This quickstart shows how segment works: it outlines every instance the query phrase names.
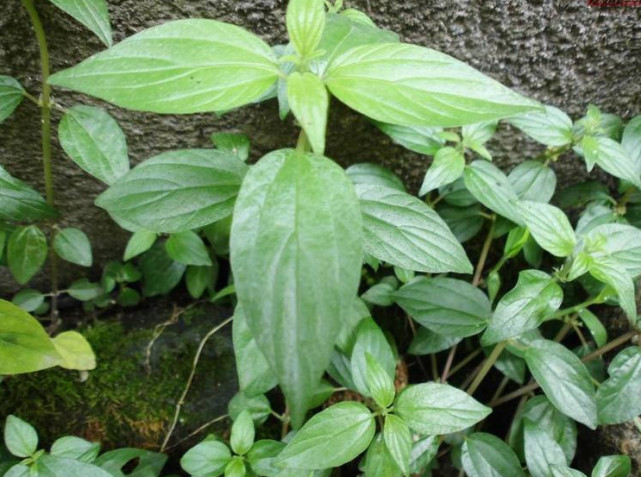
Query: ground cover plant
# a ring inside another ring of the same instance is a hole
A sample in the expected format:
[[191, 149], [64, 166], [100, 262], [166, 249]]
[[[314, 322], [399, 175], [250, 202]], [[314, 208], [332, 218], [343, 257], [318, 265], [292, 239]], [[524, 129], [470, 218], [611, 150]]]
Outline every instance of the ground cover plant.
[[[633, 421], [641, 433], [641, 353], [636, 291], [641, 270], [641, 115], [627, 122], [591, 106], [575, 121], [559, 109], [522, 96], [445, 53], [400, 42], [394, 33], [380, 29], [363, 12], [318, 0], [290, 0], [286, 16], [289, 44], [271, 46], [243, 28], [213, 20], [190, 19], [159, 24], [113, 46], [105, 3], [51, 0], [98, 35], [109, 48], [71, 68], [50, 75], [45, 35], [32, 0], [24, 0], [41, 47], [43, 89], [40, 97], [25, 91], [14, 78], [0, 77], [0, 119], [5, 120], [25, 97], [41, 106], [46, 198], [0, 168], [0, 252], [18, 283], [27, 284], [50, 256], [51, 291], [25, 289], [0, 305], [0, 375], [16, 375], [57, 365], [84, 372], [96, 366], [92, 350], [78, 331], [61, 331], [56, 300], [64, 293], [84, 303], [86, 312], [113, 305], [127, 306], [174, 289], [183, 278], [192, 298], [234, 303], [233, 317], [215, 325], [199, 346], [193, 368], [207, 339], [231, 322], [240, 391], [230, 404], [231, 430], [225, 438], [212, 434], [186, 452], [179, 463], [192, 476], [328, 476], [335, 472], [366, 476], [437, 475], [448, 462], [468, 477], [504, 476], [562, 477], [587, 475], [574, 468], [578, 429]], [[128, 109], [164, 114], [225, 113], [251, 103], [276, 99], [282, 120], [291, 114], [302, 128], [297, 142], [248, 164], [250, 139], [235, 133], [214, 134], [212, 148], [166, 151], [130, 169], [124, 133], [104, 109], [80, 105], [67, 109], [51, 101], [51, 87], [72, 89]], [[132, 235], [121, 261], [107, 264], [98, 283], [81, 278], [63, 290], [58, 285], [58, 258], [83, 266], [91, 266], [91, 247], [82, 230], [57, 227], [51, 166], [51, 110], [62, 110], [57, 137], [71, 161], [108, 186], [95, 202]], [[48, 453], [39, 448], [36, 430], [17, 416], [8, 416], [5, 425], [6, 456], [0, 466], [5, 475], [81, 476], [160, 475], [166, 458], [160, 453], [127, 448], [100, 454], [100, 445], [69, 436], [55, 442]], [[432, 158], [417, 197], [391, 171], [367, 162], [344, 169], [323, 155], [331, 97], [371, 119], [393, 142]], [[541, 143], [541, 154], [521, 162], [507, 174], [494, 165], [486, 143], [501, 126]], [[553, 166], [556, 161], [578, 161], [609, 174], [611, 183], [589, 182], [558, 190]], [[632, 464], [627, 455], [602, 456], [590, 472], [593, 477], [631, 476]], [[629, 331], [611, 337], [601, 315], [608, 305], [617, 306], [628, 319]], [[256, 428], [268, 419], [281, 421], [280, 434], [257, 440]], [[193, 377], [192, 373], [160, 450], [167, 450]], [[219, 265], [230, 268], [229, 282], [217, 280]], [[508, 416], [494, 417], [517, 400]], [[50, 322], [46, 331], [32, 313]]]

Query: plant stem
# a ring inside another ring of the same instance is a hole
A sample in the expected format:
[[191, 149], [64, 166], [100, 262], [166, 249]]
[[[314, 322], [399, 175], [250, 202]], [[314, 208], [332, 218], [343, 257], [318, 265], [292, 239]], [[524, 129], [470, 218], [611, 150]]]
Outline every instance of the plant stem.
[[478, 356], [478, 355], [482, 353], [482, 349], [479, 347], [473, 351], [464, 358], [453, 367], [448, 376], [451, 377], [459, 371]]
[[[37, 11], [32, 0], [21, 0], [29, 16], [34, 29], [39, 48], [41, 68], [41, 76], [42, 90], [40, 103], [42, 128], [41, 132], [42, 154], [46, 200], [48, 205], [54, 209], [55, 202], [52, 167], [51, 138], [51, 88], [48, 82], [50, 71], [49, 51], [44, 29]], [[58, 324], [57, 296], [58, 280], [58, 260], [52, 246], [56, 228], [53, 225], [50, 229], [50, 274], [51, 286], [53, 293], [51, 301], [52, 328], [57, 328]]]
[[495, 216], [492, 216], [490, 228], [489, 229], [478, 261], [472, 283], [473, 286], [478, 286], [481, 281], [482, 275], [490, 248], [493, 238], [494, 229], [495, 225]]
[[301, 128], [301, 130], [298, 137], [296, 148], [297, 151], [302, 152], [309, 152], [311, 149], [311, 147], [306, 134]]
[[160, 449], [160, 452], [164, 452], [178, 421], [181, 410], [194, 378], [196, 372], [196, 368], [205, 345], [209, 338], [232, 321], [234, 317], [230, 317], [210, 330], [203, 338], [199, 344], [194, 358], [192, 367], [184, 389], [176, 406], [174, 416], [169, 430], [165, 437]]
[[441, 376], [441, 383], [445, 383], [447, 380], [456, 352], [458, 344], [456, 345], [455, 345], [451, 348], [449, 353], [447, 359], [443, 372]]
[[552, 314], [545, 318], [545, 321], [561, 318], [565, 316], [573, 313], [577, 313], [581, 311], [591, 305], [601, 303], [603, 299], [599, 296], [588, 299], [588, 300], [568, 308], [562, 309]]
[[471, 395], [475, 392], [498, 358], [508, 343], [505, 341], [497, 344], [489, 355], [484, 362], [481, 368], [473, 381], [467, 390], [467, 393]]

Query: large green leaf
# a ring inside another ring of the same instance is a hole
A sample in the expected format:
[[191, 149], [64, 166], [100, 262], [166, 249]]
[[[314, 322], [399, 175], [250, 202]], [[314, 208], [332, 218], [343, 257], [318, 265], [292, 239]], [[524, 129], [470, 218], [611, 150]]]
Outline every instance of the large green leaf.
[[405, 269], [433, 273], [447, 272], [472, 273], [472, 266], [463, 249], [441, 218], [422, 201], [401, 191], [374, 185], [357, 185], [356, 189], [360, 202], [363, 215], [364, 239], [364, 247], [366, 252], [378, 259]]
[[615, 455], [611, 456], [603, 456], [598, 461], [592, 472], [591, 477], [629, 477], [631, 470], [631, 460], [629, 456], [625, 455]]
[[536, 270], [527, 270], [520, 273], [516, 286], [501, 298], [489, 322], [488, 327], [482, 338], [482, 345], [487, 346], [508, 339], [516, 337], [527, 331], [535, 329], [541, 324], [548, 315], [558, 309], [562, 303], [563, 293], [559, 285], [546, 273]]
[[481, 404], [465, 392], [445, 384], [431, 382], [407, 387], [398, 397], [393, 410], [416, 432], [426, 435], [446, 434], [460, 431], [481, 421], [491, 413], [491, 409]]
[[52, 339], [56, 349], [62, 358], [61, 367], [67, 369], [86, 371], [87, 370], [92, 370], [96, 368], [96, 358], [90, 344], [80, 333], [71, 330], [60, 333]]
[[556, 176], [553, 170], [542, 162], [533, 160], [529, 160], [523, 162], [515, 167], [508, 175], [508, 179], [520, 200], [526, 200], [548, 203], [554, 194], [557, 182]]
[[524, 225], [523, 221], [517, 207], [518, 197], [504, 173], [494, 165], [484, 160], [477, 160], [465, 167], [464, 178], [465, 185], [471, 194], [480, 202], [491, 210], [519, 225]]
[[6, 375], [24, 373], [37, 371], [51, 367], [60, 363], [62, 359], [46, 332], [37, 320], [17, 306], [5, 300], [0, 300], [0, 375]]
[[528, 111], [541, 109], [537, 103], [519, 95], [467, 65], [445, 54], [423, 47], [399, 43], [387, 43], [353, 48], [331, 62], [326, 75], [326, 82], [332, 94], [352, 108], [376, 120], [387, 123], [412, 126], [435, 126], [450, 127], [502, 118]]
[[365, 472], [364, 477], [400, 477], [402, 473], [395, 461], [384, 441], [383, 435], [379, 432], [376, 436], [369, 447], [365, 458], [364, 467]]
[[205, 244], [198, 234], [190, 230], [185, 231], [170, 235], [169, 239], [165, 243], [165, 248], [169, 256], [175, 261], [186, 265], [205, 266], [212, 266], [212, 262]]
[[520, 129], [532, 138], [538, 142], [548, 146], [563, 146], [571, 143], [573, 139], [572, 122], [568, 115], [559, 109], [552, 106], [545, 106], [545, 110], [540, 112], [534, 112], [518, 115], [509, 119], [508, 122]]
[[231, 214], [238, 191], [248, 166], [229, 153], [215, 150], [193, 149], [167, 152], [146, 160], [129, 172], [96, 199], [96, 205], [107, 210], [110, 214], [122, 227], [134, 231], [143, 228], [153, 232], [174, 233], [197, 228], [214, 222]]
[[631, 277], [636, 277], [641, 275], [641, 230], [633, 226], [622, 224], [604, 224], [596, 227], [589, 231], [584, 239], [586, 243], [585, 248], [591, 256], [597, 260], [603, 259], [613, 260], [617, 265], [626, 270]]
[[334, 405], [315, 415], [300, 429], [279, 456], [277, 461], [281, 466], [302, 469], [323, 469], [340, 466], [354, 459], [368, 447], [372, 440], [376, 429], [374, 415], [361, 403], [345, 401]]
[[546, 431], [537, 424], [526, 418], [524, 426], [524, 440], [525, 456], [528, 469], [532, 477], [554, 477], [550, 466], [557, 465], [563, 466], [567, 465], [567, 460], [559, 444], [552, 439]]
[[488, 298], [482, 291], [466, 282], [452, 278], [436, 277], [415, 280], [403, 286], [393, 294], [394, 299], [409, 315], [425, 327], [440, 335], [456, 337], [465, 337], [474, 335], [481, 332], [485, 327], [491, 316], [491, 308]]
[[156, 242], [148, 252], [143, 255], [140, 261], [140, 267], [143, 275], [142, 288], [143, 294], [148, 297], [165, 294], [172, 290], [180, 281], [186, 269], [186, 265], [176, 262], [169, 257], [162, 242]]
[[570, 255], [576, 246], [577, 240], [573, 229], [567, 217], [563, 211], [556, 207], [542, 202], [526, 201], [522, 201], [518, 203], [518, 210], [521, 216], [537, 243], [545, 250], [557, 257], [566, 257]]
[[65, 151], [77, 165], [87, 172], [109, 185], [128, 172], [129, 168], [126, 139], [124, 134], [114, 119], [104, 109], [82, 105], [76, 105], [65, 112], [59, 126], [59, 137], [61, 145]]
[[631, 322], [635, 323], [637, 319], [635, 291], [635, 286], [631, 276], [623, 269], [618, 261], [603, 257], [593, 261], [590, 265], [589, 270], [591, 275], [598, 280], [610, 286], [616, 292], [619, 304]]
[[597, 137], [587, 136], [583, 138], [581, 145], [587, 164], [597, 163], [602, 169], [616, 177], [628, 181], [637, 187], [641, 188], [641, 171], [638, 166], [637, 162], [624, 148], [621, 144], [607, 137]]
[[524, 357], [531, 372], [553, 405], [563, 413], [593, 429], [597, 427], [597, 409], [596, 396], [591, 377], [585, 366], [577, 356], [561, 344], [547, 340], [537, 340], [532, 342], [525, 352]]
[[190, 113], [228, 110], [257, 100], [274, 84], [278, 76], [276, 59], [270, 47], [259, 38], [239, 27], [212, 20], [200, 19], [190, 19], [170, 22], [145, 30], [71, 68], [50, 76], [50, 84], [61, 86], [95, 96], [125, 108], [162, 113]]
[[309, 73], [302, 74], [295, 72], [289, 76], [287, 82], [288, 100], [291, 110], [305, 132], [314, 152], [318, 154], [323, 154], [325, 147], [325, 138], [329, 101], [329, 95], [321, 79], [316, 75]]
[[514, 452], [499, 438], [491, 434], [478, 432], [466, 437], [462, 449], [462, 464], [467, 474], [471, 477], [525, 477], [518, 459]]
[[296, 51], [301, 57], [306, 59], [314, 52], [320, 41], [324, 29], [326, 17], [324, 4], [322, 0], [290, 0], [287, 7], [286, 18], [287, 28], [291, 43]]
[[26, 221], [35, 221], [53, 217], [57, 215], [56, 211], [48, 205], [39, 193], [32, 189], [25, 183], [13, 177], [0, 165], [0, 220], [21, 222]]
[[112, 34], [107, 4], [105, 0], [49, 0], [54, 4], [84, 25], [95, 34], [108, 47], [112, 45]]
[[641, 350], [637, 347], [629, 347], [618, 354], [609, 366], [608, 370], [610, 377], [598, 388], [596, 397], [598, 410], [599, 424], [616, 424], [632, 420], [641, 413], [641, 376]]
[[18, 283], [23, 284], [27, 283], [40, 269], [44, 263], [48, 253], [47, 240], [43, 232], [35, 225], [16, 228], [12, 233], [9, 240], [7, 248], [7, 259], [10, 271]]
[[351, 183], [341, 168], [326, 158], [289, 150], [280, 150], [265, 156], [251, 170], [243, 183], [234, 212], [231, 237], [231, 261], [238, 296], [254, 338], [275, 372], [290, 406], [294, 426], [299, 428], [323, 372], [329, 364], [335, 341], [341, 329], [341, 312], [351, 305], [357, 292], [362, 258], [361, 217], [358, 202]]
[[400, 418], [393, 414], [388, 414], [385, 418], [383, 434], [386, 446], [392, 457], [398, 466], [402, 471], [404, 475], [409, 475], [409, 471], [412, 443], [412, 439], [410, 430], [406, 423]]
[[10, 116], [15, 109], [21, 102], [24, 96], [24, 90], [20, 83], [15, 79], [11, 77], [3, 75], [0, 75], [0, 123]]
[[55, 251], [60, 257], [69, 262], [86, 267], [92, 266], [92, 253], [90, 241], [87, 236], [82, 230], [75, 228], [64, 228], [55, 235], [53, 242], [53, 247]]

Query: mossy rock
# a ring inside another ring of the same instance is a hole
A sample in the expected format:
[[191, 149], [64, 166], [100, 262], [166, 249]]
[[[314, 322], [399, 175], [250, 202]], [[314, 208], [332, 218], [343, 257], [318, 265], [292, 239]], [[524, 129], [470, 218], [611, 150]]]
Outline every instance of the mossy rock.
[[[210, 306], [200, 306], [183, 313], [175, 323], [167, 326], [154, 343], [147, 366], [147, 349], [157, 327], [171, 316], [169, 312], [148, 309], [124, 314], [116, 320], [100, 321], [82, 331], [95, 350], [98, 366], [84, 378], [78, 372], [56, 369], [8, 378], [0, 384], [0, 417], [14, 414], [31, 423], [39, 430], [42, 445], [48, 445], [62, 435], [75, 435], [103, 443], [103, 448], [130, 446], [158, 450], [170, 426], [176, 406], [191, 370], [197, 346], [206, 333], [214, 326], [231, 315], [231, 311]], [[193, 382], [171, 442], [177, 442], [204, 423], [227, 413], [227, 404], [237, 390], [237, 386], [231, 339], [231, 327], [227, 326], [210, 338], [202, 353]]]

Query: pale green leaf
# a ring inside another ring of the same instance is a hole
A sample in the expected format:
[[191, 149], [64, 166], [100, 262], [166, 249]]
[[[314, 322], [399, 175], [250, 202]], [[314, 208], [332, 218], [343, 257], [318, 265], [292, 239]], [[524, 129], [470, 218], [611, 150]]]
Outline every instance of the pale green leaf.
[[463, 155], [453, 147], [445, 147], [438, 150], [434, 157], [433, 161], [424, 178], [418, 195], [423, 196], [433, 190], [453, 182], [462, 175], [465, 167], [465, 159]]
[[406, 44], [387, 43], [378, 45], [366, 45], [354, 48], [332, 61], [327, 70], [326, 81], [329, 89], [337, 98], [359, 112], [378, 121], [399, 125], [451, 127], [503, 118], [526, 111], [537, 110], [541, 107], [535, 102], [519, 95], [467, 65], [449, 56], [427, 48]]
[[11, 454], [20, 457], [26, 457], [30, 456], [36, 452], [38, 444], [38, 435], [35, 429], [28, 423], [13, 415], [9, 415], [6, 419], [4, 431], [4, 443]]
[[459, 243], [437, 213], [420, 200], [400, 191], [373, 185], [357, 185], [356, 190], [360, 201], [363, 218], [365, 251], [378, 259], [403, 268], [420, 272], [436, 273], [445, 272], [472, 273], [472, 266]]
[[585, 238], [586, 244], [584, 248], [597, 261], [604, 259], [615, 262], [617, 266], [622, 267], [633, 278], [641, 275], [641, 230], [633, 226], [622, 224], [604, 224], [596, 227], [588, 232]]
[[94, 33], [106, 46], [111, 47], [113, 42], [109, 14], [107, 7], [107, 2], [104, 0], [49, 0], [55, 5], [81, 23]]
[[66, 436], [56, 440], [51, 447], [51, 454], [60, 457], [64, 457], [73, 459], [88, 463], [92, 463], [98, 455], [100, 450], [100, 443], [90, 442], [81, 438], [73, 436]]
[[481, 432], [472, 434], [465, 438], [462, 449], [462, 465], [469, 477], [525, 477], [518, 459], [514, 452], [499, 438], [491, 434]]
[[356, 336], [351, 355], [351, 376], [355, 385], [357, 390], [362, 394], [369, 397], [371, 393], [368, 386], [368, 371], [367, 356], [370, 355], [380, 366], [387, 375], [390, 380], [395, 378], [396, 360], [393, 351], [381, 329], [372, 318], [366, 318], [360, 322], [356, 330]]
[[39, 308], [43, 304], [46, 296], [37, 290], [31, 289], [22, 289], [13, 297], [12, 302], [18, 306], [22, 309], [27, 312], [33, 312]]
[[238, 415], [233, 424], [231, 430], [230, 444], [233, 451], [239, 455], [244, 455], [250, 450], [254, 442], [255, 434], [255, 428], [252, 416], [248, 410], [244, 410]]
[[215, 222], [231, 214], [238, 191], [248, 166], [229, 153], [215, 150], [193, 149], [167, 152], [146, 160], [129, 172], [96, 199], [96, 205], [107, 210], [120, 225], [129, 230], [136, 231], [142, 228], [159, 233], [173, 233], [194, 229]]
[[586, 308], [579, 311], [578, 316], [590, 332], [598, 348], [599, 347], [605, 346], [608, 340], [607, 330], [596, 315]]
[[566, 466], [567, 462], [563, 451], [557, 442], [552, 439], [546, 431], [530, 420], [526, 418], [524, 426], [524, 440], [525, 456], [528, 469], [532, 477], [553, 477], [551, 469], [551, 465], [557, 465]]
[[584, 473], [566, 466], [560, 465], [551, 465], [550, 468], [552, 477], [587, 477]]
[[124, 254], [123, 259], [127, 261], [145, 252], [151, 248], [155, 242], [157, 237], [157, 233], [144, 229], [139, 229], [131, 236], [127, 244]]
[[376, 436], [369, 447], [365, 458], [364, 467], [365, 472], [364, 477], [400, 477], [402, 473], [395, 461], [384, 441], [383, 435], [379, 432]]
[[231, 453], [228, 447], [220, 441], [212, 440], [208, 439], [198, 444], [187, 451], [180, 460], [180, 465], [184, 470], [192, 475], [199, 476], [211, 475], [216, 476], [221, 475], [225, 467], [231, 459]]
[[420, 154], [433, 156], [445, 144], [445, 140], [438, 135], [442, 132], [442, 128], [434, 127], [408, 126], [401, 126], [374, 121], [374, 124], [383, 132], [390, 137], [393, 142]]
[[625, 455], [614, 455], [610, 456], [603, 456], [598, 461], [592, 472], [591, 477], [629, 477], [631, 470], [631, 460], [629, 456]]
[[621, 143], [623, 147], [628, 154], [635, 162], [637, 170], [641, 173], [641, 115], [638, 115], [631, 120], [626, 126], [623, 133]]
[[321, 79], [316, 75], [309, 73], [295, 73], [290, 74], [287, 81], [288, 101], [292, 112], [306, 134], [313, 151], [321, 156], [324, 152], [328, 110], [329, 106], [329, 95]]
[[389, 170], [379, 165], [370, 163], [360, 163], [349, 166], [345, 171], [354, 184], [363, 184], [376, 185], [390, 188], [405, 192], [405, 188], [400, 178]]
[[320, 42], [325, 25], [325, 9], [323, 0], [290, 0], [287, 7], [286, 18], [287, 28], [290, 40], [298, 54], [303, 58], [307, 58], [313, 53]]
[[529, 160], [523, 162], [514, 168], [508, 175], [508, 179], [517, 195], [522, 200], [541, 202], [549, 202], [555, 192], [557, 181], [556, 176], [553, 170], [540, 161]]
[[86, 267], [92, 266], [92, 254], [90, 241], [84, 232], [76, 228], [64, 228], [55, 235], [53, 242], [53, 247], [56, 253], [63, 259], [69, 262]]
[[145, 30], [71, 68], [55, 74], [49, 80], [50, 84], [71, 89], [100, 98], [125, 108], [161, 113], [182, 114], [229, 110], [257, 100], [275, 83], [279, 74], [275, 56], [269, 46], [256, 36], [237, 26], [206, 19], [189, 19], [169, 22]]
[[165, 248], [169, 257], [175, 261], [186, 265], [205, 266], [211, 266], [212, 262], [205, 244], [199, 236], [194, 232], [189, 230], [170, 235], [169, 239], [165, 243]]
[[53, 338], [53, 343], [56, 349], [63, 359], [59, 366], [66, 369], [79, 370], [83, 371], [96, 369], [96, 359], [90, 344], [81, 334], [75, 331], [66, 331], [61, 333]]
[[625, 180], [629, 182], [637, 187], [641, 188], [641, 171], [638, 166], [636, 160], [625, 150], [621, 144], [607, 137], [599, 137], [585, 136], [581, 144], [586, 162], [590, 165], [595, 163], [607, 172], [618, 178]]
[[44, 263], [48, 253], [47, 240], [43, 232], [35, 225], [15, 228], [10, 237], [7, 248], [7, 258], [10, 271], [18, 283], [23, 284], [27, 283], [40, 269]]
[[104, 290], [100, 284], [92, 282], [85, 278], [74, 281], [68, 288], [67, 293], [74, 298], [81, 301], [89, 301], [97, 298], [104, 293]]
[[571, 143], [573, 139], [572, 121], [566, 113], [555, 107], [545, 105], [545, 111], [521, 114], [511, 118], [506, 121], [520, 129], [537, 142], [549, 146], [560, 147]]
[[637, 347], [629, 347], [619, 353], [608, 368], [609, 377], [597, 390], [597, 401], [599, 424], [618, 424], [632, 420], [641, 413], [641, 403], [639, 399], [641, 392], [641, 350]]
[[0, 123], [10, 116], [21, 102], [24, 96], [24, 90], [20, 83], [15, 79], [11, 77], [3, 75], [0, 75]]
[[536, 242], [545, 250], [557, 257], [566, 257], [570, 255], [577, 243], [576, 236], [568, 218], [562, 210], [554, 206], [542, 202], [526, 201], [522, 201], [518, 203], [518, 210]]
[[231, 261], [238, 296], [254, 338], [277, 376], [290, 406], [294, 426], [299, 427], [320, 378], [330, 361], [335, 341], [341, 329], [341, 312], [353, 302], [360, 278], [362, 254], [361, 215], [353, 186], [341, 168], [326, 158], [289, 150], [280, 150], [266, 156], [253, 166], [243, 183], [235, 209], [231, 237]]
[[383, 409], [389, 407], [393, 402], [395, 395], [394, 376], [391, 376], [377, 361], [370, 353], [366, 352], [366, 383], [370, 394], [378, 405]]
[[412, 445], [412, 437], [409, 429], [406, 423], [400, 418], [392, 414], [388, 414], [385, 418], [384, 428], [383, 433], [385, 444], [395, 462], [404, 475], [409, 475], [410, 458]]
[[599, 281], [608, 285], [616, 292], [620, 306], [627, 316], [630, 321], [634, 323], [637, 318], [637, 313], [634, 282], [630, 276], [626, 271], [621, 269], [619, 262], [611, 259], [600, 258], [592, 263], [589, 270], [591, 275]]
[[77, 105], [65, 111], [59, 126], [59, 136], [60, 144], [68, 155], [77, 165], [90, 174], [110, 186], [129, 171], [129, 163], [126, 140], [125, 136], [116, 121], [103, 109], [84, 105]]
[[230, 133], [214, 133], [211, 137], [212, 141], [217, 149], [230, 153], [239, 158], [240, 160], [245, 161], [249, 158], [250, 142], [248, 138], [244, 134]]

